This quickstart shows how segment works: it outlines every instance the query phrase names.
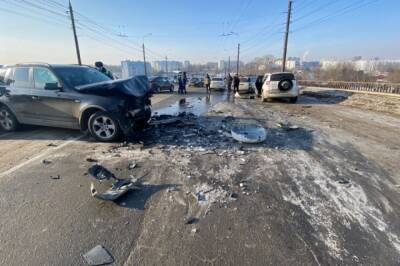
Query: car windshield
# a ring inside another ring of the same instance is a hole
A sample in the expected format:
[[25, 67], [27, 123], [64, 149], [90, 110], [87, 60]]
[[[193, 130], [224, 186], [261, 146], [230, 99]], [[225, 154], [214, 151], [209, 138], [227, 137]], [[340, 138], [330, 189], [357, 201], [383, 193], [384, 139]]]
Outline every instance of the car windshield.
[[112, 80], [104, 74], [93, 68], [87, 67], [54, 67], [54, 71], [57, 75], [67, 86], [71, 87], [75, 87], [95, 83], [107, 81]]
[[224, 79], [220, 78], [212, 78], [212, 81], [222, 81]]

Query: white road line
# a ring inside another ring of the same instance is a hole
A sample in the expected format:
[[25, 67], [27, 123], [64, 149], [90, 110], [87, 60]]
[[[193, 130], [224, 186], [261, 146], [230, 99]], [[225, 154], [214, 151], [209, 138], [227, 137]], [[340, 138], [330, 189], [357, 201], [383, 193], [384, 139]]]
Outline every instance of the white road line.
[[56, 147], [52, 148], [50, 148], [46, 150], [34, 157], [28, 160], [23, 162], [20, 164], [15, 166], [4, 172], [0, 173], [0, 178], [1, 178], [12, 173], [17, 170], [45, 156], [50, 154], [55, 151], [60, 149], [74, 142], [75, 141], [80, 139], [84, 137], [84, 135], [83, 135], [81, 136], [80, 136], [72, 138], [68, 138], [66, 142]]

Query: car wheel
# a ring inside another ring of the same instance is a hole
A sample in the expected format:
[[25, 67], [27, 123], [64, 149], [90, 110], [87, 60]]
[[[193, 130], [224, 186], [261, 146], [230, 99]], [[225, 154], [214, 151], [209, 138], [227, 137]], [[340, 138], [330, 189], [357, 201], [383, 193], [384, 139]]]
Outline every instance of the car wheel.
[[283, 91], [287, 91], [293, 88], [293, 82], [290, 80], [281, 80], [278, 84], [278, 86], [279, 90]]
[[289, 98], [289, 102], [292, 103], [296, 103], [298, 99], [298, 97], [292, 97], [294, 98]]
[[119, 126], [117, 121], [107, 112], [98, 112], [94, 114], [89, 118], [88, 126], [90, 134], [97, 140], [103, 142], [107, 142], [117, 140], [121, 134], [121, 130]]
[[8, 132], [17, 130], [19, 126], [19, 124], [15, 116], [14, 115], [7, 107], [4, 106], [0, 108], [0, 128], [4, 130], [4, 131], [8, 131]]

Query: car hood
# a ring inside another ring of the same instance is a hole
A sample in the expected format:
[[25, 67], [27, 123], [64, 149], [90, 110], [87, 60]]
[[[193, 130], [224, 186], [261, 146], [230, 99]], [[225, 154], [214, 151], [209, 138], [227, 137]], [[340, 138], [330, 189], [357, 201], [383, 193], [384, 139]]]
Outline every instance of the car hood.
[[143, 97], [149, 94], [150, 92], [149, 84], [148, 80], [146, 76], [136, 76], [131, 78], [118, 80], [113, 80], [102, 82], [85, 85], [75, 87], [80, 93], [99, 95], [105, 96], [120, 95], [126, 95], [138, 97]]

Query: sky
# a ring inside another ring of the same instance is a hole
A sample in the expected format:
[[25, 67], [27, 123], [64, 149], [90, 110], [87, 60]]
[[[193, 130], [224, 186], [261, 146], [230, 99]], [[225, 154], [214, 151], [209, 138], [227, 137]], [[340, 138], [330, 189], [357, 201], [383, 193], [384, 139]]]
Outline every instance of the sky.
[[[71, 0], [75, 15], [82, 60], [84, 64], [91, 64], [95, 61], [101, 60], [107, 64], [119, 64], [123, 59], [142, 60], [142, 43], [145, 43], [147, 61], [170, 59], [179, 61], [188, 60], [195, 64], [236, 58], [237, 44], [241, 44], [241, 60], [248, 62], [257, 57], [267, 55], [282, 56], [284, 29], [289, 1], [283, 0], [142, 0]], [[400, 0], [294, 0], [292, 6], [292, 18], [290, 27], [288, 55], [301, 57], [306, 60], [335, 59], [346, 59], [356, 56], [368, 58], [400, 59], [400, 34], [398, 34], [398, 20], [400, 8]], [[71, 23], [67, 12], [68, 0], [0, 0], [0, 64], [11, 64], [22, 62], [73, 63], [77, 62]]]

